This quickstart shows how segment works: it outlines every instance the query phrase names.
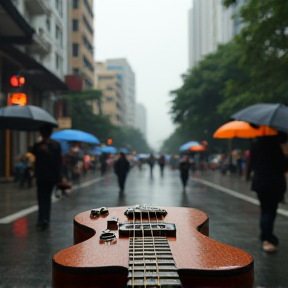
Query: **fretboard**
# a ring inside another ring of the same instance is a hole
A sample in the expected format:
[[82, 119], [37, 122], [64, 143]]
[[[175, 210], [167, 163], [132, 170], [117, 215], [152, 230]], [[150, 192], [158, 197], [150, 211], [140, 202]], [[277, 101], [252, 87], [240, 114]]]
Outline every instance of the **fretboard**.
[[140, 288], [144, 287], [154, 288], [158, 287], [165, 288], [169, 288], [182, 287], [177, 270], [168, 241], [166, 237], [131, 237], [129, 245], [129, 271], [127, 288]]

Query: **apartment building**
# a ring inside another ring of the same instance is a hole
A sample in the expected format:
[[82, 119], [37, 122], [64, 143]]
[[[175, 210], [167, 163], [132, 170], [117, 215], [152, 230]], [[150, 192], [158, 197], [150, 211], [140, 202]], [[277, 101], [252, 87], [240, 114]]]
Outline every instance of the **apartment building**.
[[108, 72], [109, 71], [113, 71], [117, 72], [118, 78], [120, 80], [122, 92], [123, 100], [124, 123], [125, 126], [130, 126], [135, 127], [135, 93], [136, 95], [135, 88], [135, 74], [132, 69], [128, 61], [123, 58], [118, 59], [108, 59], [106, 62]]
[[96, 62], [96, 68], [97, 88], [102, 91], [102, 98], [99, 106], [98, 102], [94, 101], [93, 106], [93, 112], [96, 114], [100, 114], [109, 116], [111, 123], [115, 125], [120, 127], [124, 125], [124, 112], [121, 82], [119, 75], [116, 71], [108, 71], [107, 66], [105, 62]]
[[94, 51], [93, 45], [94, 37], [94, 32], [93, 23], [94, 19], [93, 8], [93, 0], [70, 0], [70, 22], [71, 26], [70, 33], [70, 49], [71, 47], [70, 58], [71, 68], [70, 73], [74, 74], [78, 74], [82, 76], [84, 81], [83, 89], [93, 89], [95, 86], [95, 74]]
[[230, 41], [235, 35], [234, 21], [232, 17], [234, 13], [234, 7], [226, 8], [222, 5], [222, 0], [194, 0], [192, 3], [192, 7], [189, 11], [189, 64], [190, 68], [196, 66], [198, 62], [202, 60], [204, 56], [217, 50], [219, 44], [224, 44]]

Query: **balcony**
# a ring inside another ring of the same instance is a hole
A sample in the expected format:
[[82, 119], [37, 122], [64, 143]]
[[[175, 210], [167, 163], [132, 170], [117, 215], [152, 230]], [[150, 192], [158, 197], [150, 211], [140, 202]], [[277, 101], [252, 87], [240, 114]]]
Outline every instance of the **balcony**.
[[30, 52], [34, 54], [41, 54], [39, 55], [47, 54], [51, 52], [51, 42], [45, 35], [44, 31], [41, 29], [39, 29], [39, 34], [36, 34], [36, 32], [33, 36], [33, 41], [31, 45], [29, 47]]
[[32, 15], [36, 15], [49, 14], [51, 11], [51, 9], [49, 1], [45, 0], [25, 0], [25, 3], [27, 8]]

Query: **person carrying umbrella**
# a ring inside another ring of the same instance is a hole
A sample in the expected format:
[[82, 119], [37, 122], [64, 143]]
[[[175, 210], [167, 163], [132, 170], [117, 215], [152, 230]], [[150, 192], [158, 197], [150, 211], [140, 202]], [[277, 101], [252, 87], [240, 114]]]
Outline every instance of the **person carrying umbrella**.
[[254, 172], [251, 189], [256, 192], [259, 200], [261, 209], [260, 222], [260, 228], [261, 232], [260, 237], [262, 250], [266, 252], [275, 252], [279, 243], [278, 238], [273, 233], [274, 222], [275, 222], [277, 212], [278, 204], [283, 200], [286, 189], [286, 182], [285, 173], [288, 169], [288, 161], [281, 148], [280, 144], [284, 144], [287, 140], [287, 134], [279, 132], [277, 136], [260, 137], [254, 142], [251, 149], [250, 162], [250, 170]]
[[61, 172], [62, 164], [62, 160], [61, 145], [54, 140], [50, 139], [52, 132], [53, 128], [50, 124], [46, 124], [41, 126], [39, 130], [42, 138], [42, 140], [34, 145], [33, 149], [33, 153], [35, 156], [35, 174], [37, 186], [38, 214], [38, 220], [36, 225], [37, 229], [42, 230], [49, 228], [51, 205], [51, 198], [53, 189], [56, 184], [61, 182], [62, 178]]

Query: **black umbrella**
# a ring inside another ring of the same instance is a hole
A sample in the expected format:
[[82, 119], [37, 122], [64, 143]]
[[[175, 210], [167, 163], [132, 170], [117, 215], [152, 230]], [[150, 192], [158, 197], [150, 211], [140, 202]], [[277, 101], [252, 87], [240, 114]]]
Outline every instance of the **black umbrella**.
[[48, 112], [41, 108], [36, 106], [28, 105], [23, 106], [11, 106], [0, 108], [0, 129], [7, 129], [23, 131], [37, 131], [41, 126], [45, 124], [49, 124], [54, 127], [58, 127], [58, 124], [55, 118], [52, 117]]
[[288, 107], [282, 104], [268, 103], [259, 103], [261, 104], [256, 104], [245, 108], [231, 115], [231, 119], [232, 118], [239, 121], [243, 121], [258, 125], [263, 125], [271, 127], [277, 130], [282, 131], [288, 133]]

